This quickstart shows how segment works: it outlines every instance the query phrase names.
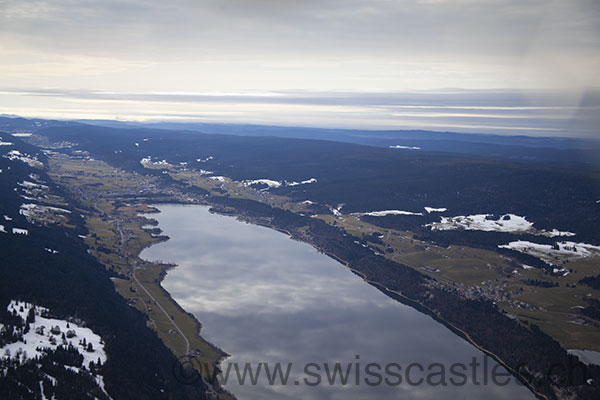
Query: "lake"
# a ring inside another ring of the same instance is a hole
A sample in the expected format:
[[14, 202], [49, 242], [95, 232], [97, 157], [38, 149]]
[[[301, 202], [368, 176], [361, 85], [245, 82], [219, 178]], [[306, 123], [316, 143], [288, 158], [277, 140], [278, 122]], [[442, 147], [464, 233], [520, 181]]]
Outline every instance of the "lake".
[[[526, 399], [535, 397], [512, 377], [500, 376], [505, 370], [498, 365], [495, 370], [496, 385], [492, 380], [492, 372], [497, 364], [470, 344], [430, 317], [391, 299], [340, 264], [307, 244], [291, 240], [287, 235], [271, 229], [241, 222], [232, 217], [211, 214], [206, 206], [156, 205], [161, 213], [149, 215], [159, 221], [159, 226], [171, 239], [145, 249], [140, 256], [145, 259], [173, 262], [179, 265], [167, 273], [162, 285], [185, 310], [194, 314], [203, 325], [202, 336], [232, 355], [221, 364], [224, 374], [230, 369], [225, 387], [240, 399], [362, 399], [370, 398], [405, 399], [409, 398], [436, 399]], [[283, 372], [290, 371], [287, 385], [277, 379], [270, 384], [266, 371], [272, 372], [278, 362]], [[247, 373], [244, 384], [237, 376], [235, 366], [241, 378], [246, 362], [259, 377], [253, 385]], [[342, 384], [342, 375], [347, 375], [346, 384]]]

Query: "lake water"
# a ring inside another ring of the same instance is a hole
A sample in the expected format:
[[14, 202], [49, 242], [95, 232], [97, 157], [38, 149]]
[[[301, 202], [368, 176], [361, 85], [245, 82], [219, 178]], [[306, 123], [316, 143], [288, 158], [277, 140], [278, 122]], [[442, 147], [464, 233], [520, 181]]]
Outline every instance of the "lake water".
[[[264, 227], [243, 223], [231, 217], [211, 214], [206, 206], [158, 205], [161, 213], [150, 215], [159, 221], [159, 227], [172, 239], [143, 250], [141, 258], [173, 262], [179, 264], [166, 275], [163, 286], [184, 309], [194, 314], [203, 324], [202, 335], [233, 356], [222, 363], [223, 371], [230, 371], [226, 387], [240, 399], [414, 399], [526, 399], [535, 397], [511, 377], [499, 376], [505, 369], [496, 368], [498, 384], [510, 382], [503, 386], [492, 383], [492, 372], [496, 363], [432, 318], [389, 298], [338, 263], [307, 244], [294, 241], [284, 234]], [[283, 371], [291, 370], [286, 386], [278, 379], [269, 385], [265, 367], [272, 371], [276, 364], [281, 362]], [[242, 374], [246, 362], [259, 377], [254, 386], [247, 375], [244, 385], [237, 379], [235, 365]], [[348, 381], [343, 386], [339, 374], [332, 380], [336, 362], [344, 374], [349, 371]], [[488, 362], [486, 375], [483, 363], [486, 358]], [[481, 365], [473, 367], [473, 361]]]

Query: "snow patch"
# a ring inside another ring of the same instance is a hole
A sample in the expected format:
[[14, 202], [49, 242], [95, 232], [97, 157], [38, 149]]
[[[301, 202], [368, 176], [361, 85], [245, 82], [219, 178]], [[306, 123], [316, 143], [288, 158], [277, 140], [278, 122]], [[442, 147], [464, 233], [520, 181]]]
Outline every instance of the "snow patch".
[[[45, 317], [50, 310], [46, 308], [15, 300], [11, 300], [8, 306], [7, 311], [16, 313], [29, 327], [28, 333], [23, 333], [22, 339], [15, 342], [7, 344], [0, 348], [0, 356], [5, 359], [18, 357], [29, 360], [44, 356], [46, 350], [54, 350], [61, 345], [65, 346], [72, 345], [83, 357], [83, 365], [89, 369], [91, 362], [96, 363], [99, 359], [102, 364], [106, 363], [107, 358], [103, 342], [100, 337], [90, 329], [70, 321]], [[32, 308], [35, 318], [33, 322], [27, 323], [28, 314]], [[102, 375], [97, 375], [97, 381], [104, 391], [104, 384]], [[66, 339], [61, 339], [64, 333]], [[82, 345], [85, 339], [86, 346]], [[75, 373], [80, 371], [77, 367]]]
[[[99, 357], [102, 363], [106, 362], [107, 357], [104, 348], [104, 344], [99, 336], [90, 329], [65, 320], [43, 317], [49, 310], [43, 307], [35, 306], [29, 303], [12, 300], [7, 307], [7, 311], [17, 313], [21, 319], [25, 322], [30, 311], [33, 307], [35, 315], [35, 322], [29, 323], [30, 329], [23, 337], [24, 342], [20, 341], [6, 345], [0, 349], [0, 355], [5, 356], [6, 349], [10, 350], [10, 354], [15, 354], [20, 348], [27, 353], [27, 359], [32, 359], [38, 356], [42, 356], [43, 349], [47, 348], [55, 350], [58, 345], [63, 344], [61, 338], [63, 331], [65, 334], [71, 329], [75, 335], [71, 338], [65, 339], [67, 344], [72, 344], [84, 358], [84, 365], [89, 366], [90, 362], [96, 362]], [[91, 343], [93, 350], [90, 352], [78, 343], [85, 338], [87, 344]], [[58, 334], [53, 334], [50, 330], [57, 327], [54, 332], [61, 332]], [[54, 344], [51, 340], [52, 336], [55, 340]]]
[[[506, 214], [502, 215], [496, 220], [492, 214], [474, 214], [476, 215], [445, 217], [440, 217], [441, 221], [424, 225], [432, 230], [472, 230], [501, 232], [512, 233], [526, 233], [554, 238], [561, 236], [568, 237], [577, 235], [575, 233], [553, 229], [551, 231], [534, 229], [532, 222], [528, 221], [525, 217], [512, 214]], [[426, 212], [436, 211], [443, 212], [439, 210], [447, 211], [445, 209], [434, 209], [429, 207], [425, 207]]]
[[330, 211], [337, 217], [341, 217], [342, 216], [341, 209], [343, 208], [344, 204], [340, 204], [335, 208], [333, 207], [329, 207]]
[[141, 165], [147, 168], [158, 166], [161, 167], [166, 167], [170, 165], [166, 160], [164, 160], [153, 162], [151, 156], [143, 157], [140, 161]]
[[421, 213], [417, 213], [408, 211], [396, 210], [384, 210], [382, 211], [375, 211], [364, 213], [356, 213], [356, 215], [362, 215], [380, 217], [390, 215], [409, 215], [420, 216], [424, 215]]
[[573, 349], [568, 349], [567, 352], [578, 357], [580, 361], [587, 365], [593, 364], [600, 365], [600, 351], [585, 350]]
[[27, 217], [32, 215], [34, 213], [38, 214], [51, 213], [68, 214], [72, 211], [56, 207], [39, 205], [40, 204], [28, 203], [23, 203], [20, 208], [19, 213]]
[[316, 183], [317, 181], [317, 179], [315, 178], [311, 178], [300, 182], [287, 182], [286, 180], [285, 185], [288, 186], [294, 186], [307, 184]]
[[428, 207], [424, 207], [427, 213], [438, 212], [443, 212], [447, 211], [447, 208], [440, 208]]
[[533, 242], [519, 240], [511, 242], [505, 245], [500, 245], [497, 247], [517, 251], [522, 253], [531, 255], [540, 259], [550, 265], [554, 265], [555, 259], [566, 259], [581, 258], [593, 256], [600, 256], [600, 246], [596, 246], [584, 243], [577, 243], [570, 241], [557, 242], [553, 245], [533, 243]]
[[282, 182], [263, 178], [263, 179], [248, 180], [244, 180], [242, 183], [246, 186], [250, 186], [256, 184], [264, 184], [268, 186], [270, 188], [277, 188], [281, 186]]
[[292, 181], [288, 181], [284, 180], [283, 182], [264, 178], [259, 179], [241, 181], [244, 186], [251, 186], [257, 184], [263, 184], [268, 186], [268, 188], [278, 188], [282, 186], [295, 186], [316, 183], [318, 179], [314, 178], [307, 179], [300, 182]]
[[209, 177], [209, 179], [218, 181], [223, 182], [225, 181], [225, 177], [223, 176], [213, 176]]
[[18, 185], [29, 189], [35, 188], [42, 189], [48, 189], [49, 187], [45, 185], [24, 180], [24, 181], [18, 183]]
[[496, 220], [492, 218], [492, 214], [478, 214], [474, 215], [449, 217], [441, 217], [441, 222], [433, 223], [425, 225], [431, 227], [432, 230], [457, 230], [461, 229], [468, 230], [492, 231], [503, 232], [525, 232], [533, 230], [533, 223], [527, 221], [525, 217], [520, 216], [513, 214], [505, 214]]
[[540, 234], [544, 236], [550, 237], [567, 236], [565, 237], [575, 236], [576, 234], [571, 232], [565, 231], [560, 231], [556, 229], [551, 230], [553, 231], [548, 231], [542, 230]]
[[12, 150], [3, 157], [7, 158], [12, 161], [15, 160], [19, 160], [27, 164], [32, 167], [41, 169], [45, 165], [39, 161], [38, 161], [37, 157], [26, 154], [22, 154], [17, 150]]

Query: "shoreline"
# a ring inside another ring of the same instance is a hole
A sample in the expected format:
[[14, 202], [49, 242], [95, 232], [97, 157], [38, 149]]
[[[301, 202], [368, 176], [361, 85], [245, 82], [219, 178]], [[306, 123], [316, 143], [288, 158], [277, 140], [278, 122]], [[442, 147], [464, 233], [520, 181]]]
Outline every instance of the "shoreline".
[[291, 232], [283, 229], [262, 224], [255, 224], [279, 231], [288, 235], [290, 239], [309, 244], [316, 250], [328, 256], [341, 264], [368, 284], [375, 287], [394, 300], [413, 308], [419, 312], [429, 316], [446, 327], [452, 332], [465, 340], [477, 349], [489, 356], [501, 365], [530, 390], [535, 397], [539, 399], [548, 400], [548, 397], [537, 391], [534, 388], [523, 376], [519, 374], [497, 355], [475, 342], [468, 334], [440, 316], [437, 312], [417, 301], [409, 298], [397, 291], [388, 288], [381, 283], [371, 280], [362, 272], [351, 267], [350, 263], [340, 258], [336, 255], [319, 248], [313, 243], [301, 240], [294, 237]]
[[350, 271], [360, 277], [367, 283], [381, 291], [392, 299], [408, 306], [423, 314], [430, 316], [435, 320], [443, 325], [452, 332], [466, 341], [480, 351], [489, 356], [501, 365], [514, 377], [520, 382], [537, 398], [541, 400], [549, 400], [548, 396], [536, 390], [534, 386], [522, 375], [509, 366], [507, 363], [494, 353], [472, 339], [470, 335], [447, 320], [442, 317], [438, 312], [424, 305], [418, 301], [407, 297], [403, 294], [397, 291], [390, 289], [383, 284], [379, 282], [371, 280], [361, 271], [355, 269], [350, 266], [350, 262], [344, 260], [338, 256], [321, 248], [311, 241], [302, 238], [285, 229], [261, 221], [257, 223], [234, 207], [235, 212], [220, 212], [215, 208], [224, 205], [208, 203], [211, 207], [210, 211], [220, 215], [234, 217], [241, 222], [249, 223], [254, 225], [261, 226], [278, 231], [285, 234], [291, 239], [308, 244], [319, 252], [328, 256], [344, 266]]
[[[162, 260], [159, 262], [155, 262], [141, 258], [141, 255], [144, 250], [158, 244], [166, 242], [172, 238], [167, 235], [160, 234], [159, 236], [153, 236], [156, 241], [142, 247], [138, 253], [132, 255], [143, 263], [154, 266], [159, 268], [158, 276], [154, 283], [170, 304], [187, 317], [190, 318], [194, 325], [194, 337], [201, 341], [219, 356], [213, 361], [212, 367], [217, 369], [217, 371], [221, 371], [220, 367], [222, 362], [231, 357], [231, 355], [213, 343], [204, 338], [201, 333], [203, 325], [194, 315], [183, 308], [161, 284], [170, 270], [178, 267], [178, 264]], [[213, 376], [205, 376], [207, 371], [200, 366], [197, 370], [204, 382], [219, 394], [227, 396], [228, 398], [235, 399], [234, 395], [221, 386], [218, 380], [213, 380]], [[159, 223], [156, 219], [147, 217], [147, 215], [160, 214], [161, 212], [157, 205], [189, 205], [174, 202], [154, 203], [142, 203], [154, 211], [139, 213], [138, 216], [156, 222], [156, 224], [152, 224], [154, 228], [159, 227]], [[195, 357], [197, 349], [190, 349], [186, 354], [177, 358], [188, 357]], [[171, 323], [179, 330], [179, 329], [171, 317]], [[187, 341], [187, 337], [180, 331], [181, 336]], [[135, 266], [132, 275], [136, 281], [135, 275]], [[144, 230], [143, 225], [139, 225], [140, 229]], [[137, 282], [144, 289], [145, 289], [141, 283]], [[188, 204], [191, 205], [200, 205], [198, 204]], [[193, 366], [197, 365], [193, 362]]]
[[[200, 206], [207, 207], [209, 212], [219, 215], [233, 217], [238, 221], [274, 230], [284, 234], [289, 238], [309, 245], [319, 252], [328, 256], [345, 267], [351, 272], [360, 277], [363, 281], [376, 288], [392, 299], [408, 306], [419, 312], [429, 316], [446, 327], [453, 333], [458, 336], [483, 353], [489, 356], [504, 368], [537, 398], [547, 400], [551, 398], [540, 392], [522, 375], [513, 368], [499, 356], [476, 341], [465, 331], [442, 317], [440, 313], [416, 300], [407, 297], [399, 291], [388, 288], [385, 284], [372, 280], [363, 272], [351, 267], [350, 262], [344, 260], [340, 257], [319, 247], [312, 240], [296, 235], [288, 230], [274, 225], [271, 221], [267, 222], [262, 219], [255, 220], [247, 215], [241, 210], [234, 207], [227, 207], [227, 209], [220, 209], [224, 205], [206, 200], [198, 203], [186, 204], [192, 206]], [[186, 314], [190, 314], [181, 307], [160, 284], [166, 275], [168, 269], [161, 271], [159, 286], [172, 301]], [[219, 359], [218, 364], [219, 368], [221, 363], [228, 358], [228, 355]], [[177, 203], [161, 203], [165, 204], [182, 205]], [[193, 317], [201, 326], [201, 322]]]
[[308, 244], [319, 252], [331, 258], [346, 268], [352, 273], [358, 276], [366, 283], [376, 288], [392, 299], [408, 306], [421, 313], [429, 316], [446, 327], [453, 333], [466, 341], [480, 351], [489, 356], [508, 371], [511, 375], [517, 379], [537, 398], [541, 400], [548, 400], [548, 397], [541, 393], [536, 391], [534, 387], [521, 375], [514, 370], [504, 361], [498, 356], [489, 350], [483, 347], [471, 338], [468, 334], [440, 316], [435, 311], [415, 300], [410, 299], [401, 293], [388, 288], [381, 283], [371, 280], [362, 272], [351, 267], [349, 262], [342, 259], [336, 255], [319, 248], [313, 243], [294, 236], [291, 232], [285, 229], [259, 222], [254, 222], [241, 214], [233, 212], [220, 212], [211, 204], [189, 204], [208, 207], [210, 212], [222, 216], [235, 218], [237, 221], [263, 227], [277, 231], [284, 234], [290, 239], [303, 243]]

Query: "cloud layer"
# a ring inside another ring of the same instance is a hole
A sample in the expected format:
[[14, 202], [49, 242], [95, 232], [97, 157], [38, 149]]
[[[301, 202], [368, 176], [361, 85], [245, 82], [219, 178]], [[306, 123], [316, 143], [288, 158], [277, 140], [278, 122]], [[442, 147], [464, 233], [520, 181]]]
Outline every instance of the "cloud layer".
[[541, 136], [564, 136], [597, 137], [600, 124], [600, 91], [590, 89], [584, 93], [547, 90], [528, 91], [510, 90], [452, 90], [397, 92], [333, 92], [288, 91], [220, 93], [216, 92], [111, 92], [99, 91], [21, 88], [0, 91], [0, 109], [13, 114], [22, 114], [49, 118], [94, 119], [119, 119], [145, 121], [180, 121], [244, 123], [364, 129], [412, 129]]
[[[151, 0], [26, 1], [4, 0], [0, 2], [0, 87], [5, 91], [0, 112], [29, 111], [64, 114], [112, 115], [123, 118], [132, 116], [132, 109], [115, 108], [115, 98], [107, 99], [106, 92], [119, 93], [130, 102], [151, 101], [156, 109], [156, 92], [192, 93], [178, 102], [199, 101], [193, 93], [243, 93], [292, 92], [294, 99], [302, 92], [333, 92], [328, 101], [333, 102], [339, 92], [408, 94], [445, 88], [535, 91], [541, 89], [568, 90], [569, 107], [578, 107], [591, 87], [600, 87], [596, 71], [600, 69], [600, 4], [594, 0], [565, 1], [387, 0], [309, 0], [301, 2], [289, 0], [176, 0], [168, 3]], [[69, 94], [70, 104], [66, 105], [62, 94], [60, 108], [47, 97], [8, 97], [16, 88], [38, 91], [50, 88]], [[102, 92], [93, 100], [113, 103], [105, 108], [76, 103], [87, 92]], [[316, 104], [303, 100], [284, 101], [286, 107], [277, 110], [279, 114], [302, 114], [299, 104]], [[276, 114], [252, 114], [257, 119], [276, 120]], [[372, 127], [396, 123], [389, 115]], [[155, 116], [172, 113], [167, 107], [154, 112]], [[262, 97], [258, 102], [246, 97], [242, 103], [264, 104]], [[372, 95], [367, 95], [357, 103], [372, 103]], [[449, 128], [464, 124], [459, 120], [446, 123]], [[159, 97], [172, 105], [174, 97]], [[337, 118], [338, 126], [346, 125], [343, 119]], [[292, 122], [305, 123], [307, 118]], [[322, 96], [315, 102], [322, 105]], [[465, 101], [472, 105], [468, 95]]]

